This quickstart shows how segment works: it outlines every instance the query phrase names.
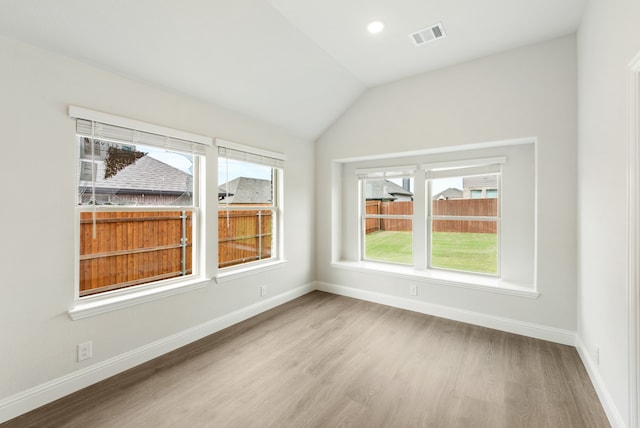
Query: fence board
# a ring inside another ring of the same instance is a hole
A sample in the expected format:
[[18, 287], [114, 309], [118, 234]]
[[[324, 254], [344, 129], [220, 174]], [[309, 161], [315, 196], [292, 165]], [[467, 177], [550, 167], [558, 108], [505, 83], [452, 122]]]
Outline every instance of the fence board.
[[497, 222], [493, 221], [455, 220], [434, 220], [432, 223], [432, 231], [437, 232], [475, 233], [497, 233]]
[[272, 241], [272, 210], [259, 210], [237, 211], [231, 210], [227, 211], [220, 211], [218, 217], [218, 267], [226, 267], [271, 257]]
[[[182, 213], [177, 211], [159, 211], [155, 212], [97, 212], [94, 232], [93, 212], [83, 212], [80, 216], [80, 295], [83, 296], [153, 281], [159, 278], [168, 278], [182, 275], [182, 250], [181, 246], [182, 230]], [[192, 212], [187, 210], [186, 215], [186, 275], [192, 272]]]
[[439, 200], [433, 201], [433, 214], [436, 215], [463, 216], [497, 216], [498, 212], [498, 199], [461, 199], [457, 200]]
[[[498, 216], [498, 199], [461, 199], [459, 200], [439, 200], [433, 201], [433, 215], [459, 216]], [[497, 233], [497, 223], [493, 221], [453, 220], [433, 220], [433, 231], [440, 232], [481, 233]], [[394, 202], [372, 201], [367, 201], [365, 209], [367, 215], [413, 215], [413, 201]], [[366, 234], [378, 231], [411, 231], [411, 222], [407, 220], [393, 219], [366, 218]]]

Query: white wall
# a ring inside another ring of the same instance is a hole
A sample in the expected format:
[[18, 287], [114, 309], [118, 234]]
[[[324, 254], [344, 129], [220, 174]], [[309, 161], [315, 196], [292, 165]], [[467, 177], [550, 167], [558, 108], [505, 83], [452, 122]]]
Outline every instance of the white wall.
[[532, 299], [427, 283], [423, 285], [416, 300], [459, 310], [572, 332], [576, 330], [576, 49], [574, 35], [492, 56], [374, 88], [365, 93], [318, 141], [316, 146], [317, 232], [317, 277], [322, 282], [383, 294], [390, 301], [408, 297], [410, 280], [331, 268], [332, 245], [338, 250], [329, 233], [336, 201], [331, 189], [332, 160], [438, 148], [527, 137], [537, 137], [538, 202], [537, 247], [537, 282], [540, 298]]
[[[4, 399], [207, 322], [260, 301], [259, 284], [268, 284], [270, 297], [295, 289], [313, 281], [314, 202], [312, 193], [314, 178], [313, 143], [290, 136], [278, 129], [236, 113], [173, 94], [6, 38], [0, 38], [0, 112], [2, 136], [0, 179], [2, 186], [2, 209], [0, 215], [0, 270], [3, 276], [0, 288], [0, 403]], [[213, 283], [202, 289], [76, 321], [70, 320], [67, 310], [72, 306], [74, 289], [74, 210], [76, 186], [75, 122], [66, 115], [70, 104], [236, 142], [286, 154], [285, 187], [285, 250], [288, 262], [284, 267], [220, 285]], [[76, 343], [93, 340], [94, 358], [80, 363], [76, 362]]]
[[591, 0], [585, 13], [578, 35], [579, 105], [578, 184], [578, 331], [587, 355], [592, 355], [597, 346], [600, 350], [600, 363], [594, 367], [610, 400], [611, 410], [618, 420], [623, 420], [630, 427], [628, 395], [629, 368], [628, 363], [627, 286], [626, 282], [627, 264], [626, 243], [628, 232], [626, 226], [627, 204], [627, 65], [640, 49], [640, 3], [636, 0]]

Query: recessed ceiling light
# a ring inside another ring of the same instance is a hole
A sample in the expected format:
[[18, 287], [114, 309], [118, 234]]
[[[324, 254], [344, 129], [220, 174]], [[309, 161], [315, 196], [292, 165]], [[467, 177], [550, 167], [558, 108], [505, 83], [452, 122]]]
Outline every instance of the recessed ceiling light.
[[367, 27], [367, 29], [370, 33], [375, 34], [381, 32], [384, 28], [384, 24], [380, 21], [374, 21], [370, 23], [369, 23]]

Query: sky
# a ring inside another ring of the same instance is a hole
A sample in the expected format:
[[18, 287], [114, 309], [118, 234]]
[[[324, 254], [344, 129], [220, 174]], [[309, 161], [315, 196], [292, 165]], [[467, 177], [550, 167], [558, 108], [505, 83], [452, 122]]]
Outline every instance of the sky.
[[272, 168], [267, 166], [259, 165], [231, 159], [219, 158], [218, 165], [218, 183], [221, 185], [234, 179], [240, 177], [247, 177], [271, 180], [271, 174]]
[[149, 146], [137, 146], [135, 150], [141, 151], [148, 154], [148, 156], [181, 170], [190, 174], [192, 173], [191, 169], [193, 164], [192, 156], [188, 154], [183, 154]]

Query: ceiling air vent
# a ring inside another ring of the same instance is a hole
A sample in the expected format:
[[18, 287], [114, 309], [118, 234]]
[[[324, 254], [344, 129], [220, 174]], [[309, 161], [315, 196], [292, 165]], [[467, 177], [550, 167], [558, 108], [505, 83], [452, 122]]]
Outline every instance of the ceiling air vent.
[[446, 36], [444, 29], [441, 23], [436, 24], [431, 26], [420, 30], [409, 35], [410, 36], [415, 45], [419, 46], [432, 41], [442, 38]]

